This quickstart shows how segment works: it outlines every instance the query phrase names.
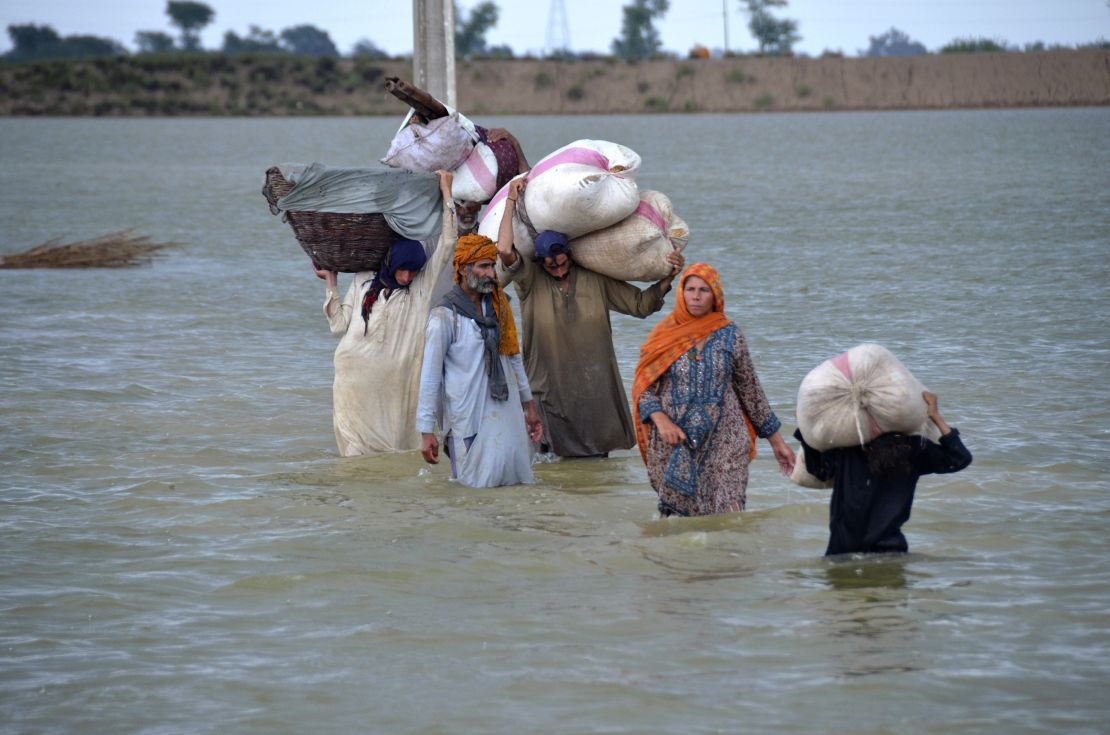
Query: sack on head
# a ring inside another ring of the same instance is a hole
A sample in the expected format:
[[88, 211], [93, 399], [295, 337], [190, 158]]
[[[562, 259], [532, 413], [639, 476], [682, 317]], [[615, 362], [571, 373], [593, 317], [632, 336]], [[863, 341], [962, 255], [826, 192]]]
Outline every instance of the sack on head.
[[877, 344], [864, 343], [820, 364], [804, 378], [799, 389], [797, 405], [798, 425], [807, 443], [819, 451], [865, 444], [883, 433], [928, 434], [931, 426], [922, 394], [925, 388], [889, 350]]

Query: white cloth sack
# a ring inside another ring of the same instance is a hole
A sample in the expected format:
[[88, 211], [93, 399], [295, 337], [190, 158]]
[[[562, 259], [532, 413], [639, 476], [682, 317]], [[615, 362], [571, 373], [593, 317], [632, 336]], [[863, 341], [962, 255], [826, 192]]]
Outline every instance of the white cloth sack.
[[498, 164], [493, 150], [487, 144], [479, 142], [474, 147], [469, 156], [453, 170], [452, 197], [457, 201], [488, 202], [497, 192]]
[[640, 204], [633, 213], [615, 225], [585, 235], [574, 240], [571, 251], [574, 261], [581, 266], [619, 280], [655, 282], [669, 275], [673, 268], [666, 258], [672, 251], [685, 249], [689, 238], [689, 230], [684, 220], [673, 214], [671, 199], [658, 191], [640, 190]]
[[804, 452], [804, 448], [799, 448], [796, 453], [796, 461], [794, 467], [789, 477], [790, 480], [802, 487], [817, 489], [824, 489], [831, 488], [834, 484], [832, 480], [826, 481], [822, 481], [809, 473], [806, 468]]
[[402, 127], [395, 136], [385, 157], [380, 160], [388, 166], [414, 171], [433, 172], [440, 169], [453, 170], [469, 156], [474, 146], [474, 141], [470, 134], [460, 122], [458, 113], [453, 112], [448, 116], [432, 120], [425, 125], [412, 124]]
[[796, 412], [799, 428], [807, 443], [819, 451], [865, 444], [885, 432], [928, 435], [933, 432], [922, 395], [925, 388], [893, 354], [880, 345], [864, 343], [820, 364], [804, 378], [799, 389]]
[[[563, 233], [570, 239], [616, 224], [634, 212], [639, 205], [639, 193], [634, 177], [641, 163], [640, 156], [627, 147], [606, 141], [582, 139], [564, 146], [542, 159], [526, 174], [528, 183], [524, 196], [525, 210], [536, 232], [551, 230]], [[496, 240], [508, 190], [507, 184], [493, 198], [479, 226], [479, 233]], [[531, 234], [521, 228], [525, 237], [517, 237], [516, 245], [523, 255], [531, 257]]]

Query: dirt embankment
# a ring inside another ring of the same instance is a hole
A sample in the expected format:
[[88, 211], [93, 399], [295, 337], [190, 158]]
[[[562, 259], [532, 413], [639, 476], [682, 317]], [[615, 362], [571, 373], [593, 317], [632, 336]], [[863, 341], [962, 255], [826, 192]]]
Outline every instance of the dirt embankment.
[[[641, 62], [524, 60], [462, 62], [457, 69], [458, 107], [474, 114], [600, 114], [642, 112], [721, 112], [925, 109], [997, 107], [1110, 105], [1110, 50], [1025, 53], [934, 55], [883, 59], [861, 58], [784, 59], [746, 57]], [[190, 57], [166, 56], [0, 66], [0, 115], [397, 115], [401, 104], [383, 91], [382, 80], [393, 75], [411, 79], [411, 68], [406, 61], [337, 60], [284, 57], [231, 58], [215, 55]]]

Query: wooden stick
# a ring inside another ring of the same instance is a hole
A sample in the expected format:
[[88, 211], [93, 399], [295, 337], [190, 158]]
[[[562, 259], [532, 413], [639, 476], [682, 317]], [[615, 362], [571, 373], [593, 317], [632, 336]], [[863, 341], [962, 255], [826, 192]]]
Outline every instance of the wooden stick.
[[406, 104], [413, 108], [416, 113], [428, 120], [445, 117], [449, 114], [445, 106], [431, 95], [425, 91], [397, 77], [388, 77], [385, 81], [385, 89]]

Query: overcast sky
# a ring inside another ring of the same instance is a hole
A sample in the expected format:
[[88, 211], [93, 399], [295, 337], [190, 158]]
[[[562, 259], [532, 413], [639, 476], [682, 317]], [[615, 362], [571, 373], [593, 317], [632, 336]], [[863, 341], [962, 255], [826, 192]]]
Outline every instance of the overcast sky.
[[[778, 15], [798, 20], [802, 39], [795, 50], [816, 56], [828, 48], [852, 55], [869, 46], [869, 38], [895, 26], [933, 51], [956, 37], [988, 37], [1020, 46], [1036, 41], [1071, 45], [1110, 38], [1110, 8], [1105, 0], [792, 0]], [[227, 30], [246, 36], [251, 24], [277, 32], [294, 25], [312, 24], [328, 32], [340, 51], [347, 54], [355, 42], [365, 37], [392, 55], [412, 52], [411, 0], [209, 0], [207, 4], [215, 10], [215, 19], [201, 36], [204, 48], [218, 49]], [[556, 46], [562, 45], [562, 23], [549, 24], [552, 9], [563, 6], [571, 50], [607, 52], [621, 25], [623, 0], [496, 0], [501, 12], [499, 24], [486, 36], [490, 45], [509, 44], [517, 54], [543, 52], [547, 44], [549, 25], [555, 27]], [[136, 30], [175, 32], [168, 24], [164, 0], [0, 0], [1, 25], [33, 23], [50, 25], [62, 35], [83, 34], [111, 37], [133, 50]], [[729, 49], [753, 50], [757, 45], [748, 32], [739, 0], [671, 0], [671, 9], [657, 23], [666, 50], [684, 53], [697, 43], [714, 48], [725, 48], [726, 8]], [[12, 48], [6, 32], [0, 44], [0, 52]], [[478, 0], [459, 0], [464, 11], [476, 5]]]

